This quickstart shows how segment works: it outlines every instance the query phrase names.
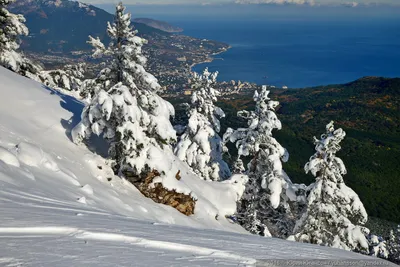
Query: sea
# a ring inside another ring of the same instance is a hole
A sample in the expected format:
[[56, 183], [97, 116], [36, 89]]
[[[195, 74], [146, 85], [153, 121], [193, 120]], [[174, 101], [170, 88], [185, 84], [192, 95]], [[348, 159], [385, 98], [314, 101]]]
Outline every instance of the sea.
[[350, 8], [346, 7], [310, 7], [255, 5], [239, 5], [225, 6], [209, 6], [178, 8], [143, 8], [136, 6], [129, 9], [138, 17], [144, 16], [162, 20], [183, 28], [185, 35], [224, 42], [232, 46], [228, 51], [215, 56], [213, 62], [195, 65], [192, 70], [200, 73], [206, 66], [212, 71], [218, 71], [220, 81], [238, 80], [291, 88], [298, 88], [322, 85], [347, 83], [366, 76], [400, 77], [400, 7], [393, 8], [376, 6]]

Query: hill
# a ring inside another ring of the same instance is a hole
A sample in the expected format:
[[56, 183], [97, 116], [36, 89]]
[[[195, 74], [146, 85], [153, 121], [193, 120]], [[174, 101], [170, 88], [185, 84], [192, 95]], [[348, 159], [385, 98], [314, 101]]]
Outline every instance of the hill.
[[[318, 136], [324, 132], [324, 127], [329, 121], [334, 120], [337, 127], [342, 127], [348, 135], [342, 143], [342, 149], [337, 155], [343, 159], [348, 171], [344, 178], [347, 185], [355, 190], [363, 202], [369, 215], [399, 223], [400, 219], [400, 118], [400, 78], [392, 79], [376, 77], [366, 77], [350, 83], [341, 85], [332, 85], [294, 90], [283, 90], [271, 89], [271, 97], [280, 101], [278, 115], [283, 124], [283, 129], [274, 133], [279, 142], [288, 149], [290, 156], [289, 162], [283, 166], [293, 181], [309, 184], [313, 181], [313, 177], [304, 173], [303, 167], [314, 152], [312, 141], [313, 136]], [[244, 126], [244, 122], [237, 119], [235, 115], [238, 110], [254, 108], [250, 92], [246, 95], [229, 96], [224, 99], [220, 106], [227, 112], [226, 120], [222, 121], [224, 127], [239, 127]]]
[[144, 24], [156, 29], [157, 29], [170, 33], [176, 33], [183, 32], [183, 29], [179, 27], [174, 26], [166, 22], [152, 19], [146, 18], [137, 18], [133, 20], [135, 22]]
[[[216, 187], [194, 176], [190, 171], [182, 169], [182, 181], [199, 197], [194, 216], [185, 216], [169, 206], [157, 204], [141, 195], [134, 186], [114, 175], [98, 154], [101, 143], [93, 143], [94, 154], [83, 146], [77, 146], [70, 141], [69, 134], [81, 112], [83, 105], [72, 97], [61, 94], [0, 67], [1, 92], [0, 105], [0, 194], [2, 219], [0, 223], [1, 245], [4, 256], [0, 258], [0, 262], [8, 266], [132, 266], [190, 266], [208, 266], [219, 265], [254, 266], [266, 260], [325, 259], [333, 261], [342, 260], [367, 260], [381, 264], [385, 262], [362, 255], [330, 248], [244, 234], [243, 230], [238, 225], [230, 223], [221, 215], [217, 220], [215, 214], [227, 211], [230, 202], [235, 208], [235, 202], [231, 184], [221, 183]], [[172, 160], [171, 155], [159, 155], [165, 161]]]

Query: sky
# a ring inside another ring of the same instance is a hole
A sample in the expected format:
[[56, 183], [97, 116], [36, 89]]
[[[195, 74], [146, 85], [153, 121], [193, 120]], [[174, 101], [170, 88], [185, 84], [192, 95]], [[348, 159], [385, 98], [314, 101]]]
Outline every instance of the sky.
[[[312, 5], [310, 6], [329, 5], [333, 6], [342, 5], [352, 7], [356, 7], [362, 5], [374, 5], [378, 4], [380, 5], [384, 4], [395, 5], [400, 6], [400, 0], [123, 0], [124, 4], [128, 5], [135, 4], [155, 4], [159, 5], [174, 4], [194, 4], [209, 5], [233, 3], [235, 2], [238, 4], [276, 4], [281, 5], [285, 4], [302, 5]], [[92, 4], [98, 4], [115, 3], [120, 0], [88, 0], [84, 1]]]

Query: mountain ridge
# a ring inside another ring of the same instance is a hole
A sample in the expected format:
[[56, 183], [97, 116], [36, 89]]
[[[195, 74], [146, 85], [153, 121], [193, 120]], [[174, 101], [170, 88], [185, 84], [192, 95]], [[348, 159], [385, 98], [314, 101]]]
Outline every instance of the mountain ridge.
[[184, 29], [172, 25], [167, 22], [153, 19], [147, 18], [135, 18], [133, 21], [133, 22], [140, 23], [147, 25], [153, 28], [157, 29], [170, 33], [179, 33], [184, 31]]
[[[23, 38], [22, 49], [37, 52], [68, 53], [72, 51], [89, 50], [90, 46], [86, 43], [89, 35], [99, 37], [102, 41], [107, 41], [108, 37], [106, 31], [107, 22], [114, 20], [112, 15], [104, 10], [91, 5], [75, 1], [65, 0], [58, 0], [54, 1], [50, 0], [20, 0], [10, 5], [10, 11], [14, 13], [21, 14], [26, 18], [26, 24], [30, 32], [29, 36]], [[164, 35], [168, 33], [148, 26], [142, 23], [133, 23], [134, 27], [140, 32], [140, 35], [151, 35], [155, 34]]]

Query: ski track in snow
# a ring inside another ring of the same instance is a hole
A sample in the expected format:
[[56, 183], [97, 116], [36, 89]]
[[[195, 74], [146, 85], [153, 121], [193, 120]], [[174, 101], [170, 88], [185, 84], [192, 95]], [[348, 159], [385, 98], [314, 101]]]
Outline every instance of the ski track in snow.
[[117, 242], [128, 244], [130, 245], [143, 247], [147, 249], [154, 249], [166, 251], [174, 251], [213, 258], [218, 258], [236, 261], [245, 264], [255, 264], [256, 260], [251, 258], [242, 257], [225, 251], [196, 246], [182, 244], [178, 243], [153, 240], [120, 234], [100, 232], [93, 232], [82, 230], [77, 228], [63, 227], [19, 227], [21, 228], [13, 227], [4, 227], [0, 229], [0, 237], [3, 238], [10, 235], [15, 235], [12, 237], [24, 238], [28, 238], [32, 235], [36, 236], [66, 236], [87, 241], [89, 240]]

